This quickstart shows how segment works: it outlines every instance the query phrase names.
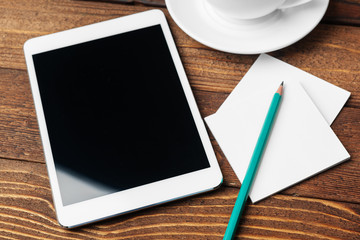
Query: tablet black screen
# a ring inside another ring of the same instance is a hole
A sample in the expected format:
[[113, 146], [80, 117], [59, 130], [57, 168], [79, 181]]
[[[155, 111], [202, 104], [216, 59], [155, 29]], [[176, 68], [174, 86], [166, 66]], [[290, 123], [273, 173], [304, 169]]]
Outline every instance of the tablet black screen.
[[33, 55], [35, 68], [53, 156], [57, 172], [60, 190], [64, 206], [112, 193], [210, 167], [203, 147], [160, 25], [141, 29]]

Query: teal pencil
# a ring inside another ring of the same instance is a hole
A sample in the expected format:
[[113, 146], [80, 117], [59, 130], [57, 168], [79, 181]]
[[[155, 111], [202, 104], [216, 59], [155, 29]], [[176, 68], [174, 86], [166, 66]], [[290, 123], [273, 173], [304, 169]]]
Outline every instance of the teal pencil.
[[283, 81], [274, 95], [267, 114], [256, 145], [251, 159], [244, 179], [242, 184], [235, 204], [226, 230], [223, 240], [230, 240], [234, 237], [236, 230], [238, 224], [246, 202], [248, 197], [248, 195], [254, 179], [254, 177], [258, 168], [260, 160], [268, 138], [275, 116], [277, 112], [282, 95], [283, 87]]

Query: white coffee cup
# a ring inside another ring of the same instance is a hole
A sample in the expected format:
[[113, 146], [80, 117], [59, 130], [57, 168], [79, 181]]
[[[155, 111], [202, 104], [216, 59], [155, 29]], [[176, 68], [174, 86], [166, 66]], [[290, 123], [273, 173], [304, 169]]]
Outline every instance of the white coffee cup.
[[227, 18], [242, 19], [254, 19], [262, 17], [267, 15], [273, 12], [278, 9], [282, 9], [294, 7], [311, 1], [312, 0], [205, 0], [215, 12], [219, 15]]

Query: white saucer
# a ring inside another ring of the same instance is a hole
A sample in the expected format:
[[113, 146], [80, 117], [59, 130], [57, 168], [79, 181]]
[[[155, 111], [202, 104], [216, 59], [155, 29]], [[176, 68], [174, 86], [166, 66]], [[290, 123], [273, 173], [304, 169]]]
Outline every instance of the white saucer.
[[241, 54], [256, 54], [274, 51], [290, 45], [304, 37], [316, 27], [324, 15], [329, 4], [329, 0], [313, 0], [310, 2], [299, 6], [283, 10], [277, 10], [273, 13], [267, 16], [254, 20], [248, 20], [236, 22], [219, 17], [208, 8], [204, 0], [166, 0], [166, 4], [171, 16], [181, 29], [193, 38], [203, 44], [215, 49], [226, 52]]

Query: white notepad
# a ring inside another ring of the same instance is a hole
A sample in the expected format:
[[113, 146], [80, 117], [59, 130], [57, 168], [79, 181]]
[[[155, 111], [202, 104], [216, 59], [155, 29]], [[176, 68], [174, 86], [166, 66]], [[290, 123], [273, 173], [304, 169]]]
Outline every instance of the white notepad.
[[[205, 119], [216, 139], [239, 179], [243, 181], [254, 148], [273, 95], [280, 83], [284, 81], [284, 93], [281, 105], [258, 171], [255, 181], [249, 196], [253, 202], [258, 201], [350, 158], [348, 153], [329, 126], [341, 109], [350, 94], [346, 91], [273, 58], [263, 54], [256, 62], [216, 113]], [[335, 106], [323, 108], [321, 102], [327, 100], [336, 102]], [[308, 91], [316, 94], [311, 99], [300, 84], [310, 86]], [[317, 88], [312, 88], [312, 85], [303, 82], [304, 77], [308, 77]], [[328, 96], [328, 92], [334, 95]]]

